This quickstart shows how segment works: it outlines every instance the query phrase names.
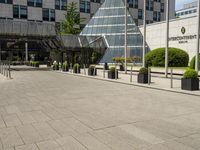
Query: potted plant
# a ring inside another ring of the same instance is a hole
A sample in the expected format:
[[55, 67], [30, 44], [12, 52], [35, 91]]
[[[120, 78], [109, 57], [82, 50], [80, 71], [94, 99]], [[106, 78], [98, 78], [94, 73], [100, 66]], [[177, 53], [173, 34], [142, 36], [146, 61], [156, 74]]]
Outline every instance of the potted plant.
[[74, 64], [73, 69], [73, 73], [80, 73], [80, 66], [77, 62], [77, 64]]
[[39, 63], [40, 62], [37, 61], [33, 62], [33, 66], [39, 68]]
[[107, 63], [104, 63], [104, 70], [109, 70], [109, 67]]
[[111, 67], [108, 72], [108, 78], [111, 79], [115, 79], [116, 78], [117, 80], [118, 76], [118, 69], [117, 71], [115, 67]]
[[124, 61], [123, 57], [114, 57], [113, 59], [113, 63], [114, 62], [117, 64], [119, 64], [119, 71], [124, 71], [123, 59]]
[[53, 70], [59, 70], [59, 65], [55, 60], [53, 63]]
[[181, 86], [182, 90], [191, 90], [189, 91], [199, 90], [199, 80], [197, 72], [193, 69], [187, 69], [184, 74], [182, 79], [181, 80]]
[[91, 76], [96, 76], [97, 74], [97, 68], [96, 70], [95, 66], [91, 65], [90, 66], [88, 69], [88, 75]]
[[144, 67], [139, 70], [138, 79], [138, 83], [147, 84], [148, 82], [148, 69]]
[[69, 67], [67, 62], [66, 60], [63, 64], [62, 69], [63, 72], [68, 72], [69, 71]]

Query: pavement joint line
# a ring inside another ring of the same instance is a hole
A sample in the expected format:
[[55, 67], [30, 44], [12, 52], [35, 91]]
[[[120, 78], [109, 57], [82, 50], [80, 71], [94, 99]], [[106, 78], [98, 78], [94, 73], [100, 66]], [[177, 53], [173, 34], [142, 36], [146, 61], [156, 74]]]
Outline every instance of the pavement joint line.
[[187, 92], [176, 91], [164, 88], [160, 88], [149, 86], [142, 85], [131, 83], [127, 83], [116, 80], [112, 79], [114, 80], [103, 78], [98, 78], [91, 76], [89, 76], [81, 74], [76, 74], [67, 72], [55, 71], [53, 72], [60, 73], [70, 75], [82, 77], [86, 78], [93, 79], [110, 82], [118, 84], [116, 83], [118, 83], [126, 85], [130, 85], [139, 87], [144, 88], [152, 89], [157, 90], [169, 92], [181, 94], [193, 96], [200, 97], [200, 95], [198, 94], [187, 93]]

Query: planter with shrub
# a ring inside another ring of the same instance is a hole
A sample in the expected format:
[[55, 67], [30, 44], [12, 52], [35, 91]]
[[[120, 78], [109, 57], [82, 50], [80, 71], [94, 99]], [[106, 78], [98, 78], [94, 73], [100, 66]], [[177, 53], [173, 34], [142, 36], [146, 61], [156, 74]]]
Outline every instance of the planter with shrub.
[[80, 65], [78, 64], [74, 64], [73, 69], [73, 73], [80, 73]]
[[59, 70], [59, 64], [55, 61], [54, 60], [53, 66], [53, 70]]
[[64, 72], [68, 72], [69, 71], [69, 67], [67, 62], [64, 62], [62, 66], [62, 71]]
[[138, 79], [138, 83], [147, 84], [148, 82], [148, 69], [146, 68], [142, 68], [139, 70]]
[[199, 80], [197, 72], [193, 69], [187, 69], [184, 74], [183, 78], [181, 80], [181, 86], [182, 90], [188, 90], [190, 91], [199, 90]]
[[35, 67], [39, 68], [39, 62], [38, 61], [34, 61], [33, 63], [33, 67]]
[[108, 72], [108, 79], [118, 79], [118, 69], [117, 71], [115, 67], [111, 67]]
[[[189, 55], [183, 50], [176, 48], [172, 48], [172, 47], [168, 49], [168, 66], [171, 67], [187, 67], [188, 65], [189, 59]], [[165, 48], [159, 48], [154, 50], [153, 50], [149, 52], [145, 55], [146, 66], [149, 67], [149, 66], [158, 67], [164, 67], [165, 65]]]
[[95, 68], [96, 67], [91, 65], [88, 69], [88, 75], [91, 76], [96, 76], [97, 74], [97, 69]]

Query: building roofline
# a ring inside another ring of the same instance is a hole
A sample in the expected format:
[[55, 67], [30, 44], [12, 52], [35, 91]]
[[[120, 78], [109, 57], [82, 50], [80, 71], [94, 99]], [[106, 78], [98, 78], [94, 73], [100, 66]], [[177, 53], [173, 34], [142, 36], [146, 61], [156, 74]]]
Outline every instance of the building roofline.
[[[183, 20], [191, 18], [194, 18], [198, 16], [196, 15], [192, 16], [190, 16], [182, 18], [180, 18], [170, 19], [169, 22], [180, 21], [178, 20]], [[147, 26], [151, 26], [165, 23], [167, 21], [159, 21], [161, 22], [150, 23], [152, 24], [147, 24]], [[137, 27], [141, 28], [144, 27], [142, 26], [144, 25], [141, 25]]]

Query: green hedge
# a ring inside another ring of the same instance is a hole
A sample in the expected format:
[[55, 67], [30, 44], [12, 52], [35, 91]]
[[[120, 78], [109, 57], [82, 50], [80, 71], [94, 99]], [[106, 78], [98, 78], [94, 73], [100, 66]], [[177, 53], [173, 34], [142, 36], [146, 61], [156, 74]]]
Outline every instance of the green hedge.
[[[191, 69], [195, 69], [195, 64], [196, 56], [194, 56], [191, 61], [190, 63], [190, 67]], [[198, 60], [199, 64], [199, 70], [200, 68], [200, 53], [199, 56], [199, 62]]]
[[[169, 48], [168, 52], [169, 64], [168, 62], [169, 67], [187, 67], [189, 62], [189, 55], [183, 50], [176, 48], [171, 48], [173, 47]], [[160, 48], [153, 50], [147, 53], [145, 57], [146, 64], [147, 68], [148, 66], [163, 67], [165, 66], [165, 48]]]

